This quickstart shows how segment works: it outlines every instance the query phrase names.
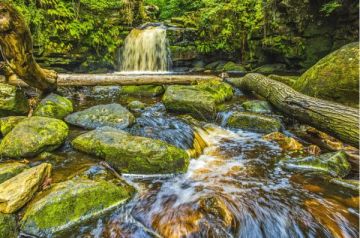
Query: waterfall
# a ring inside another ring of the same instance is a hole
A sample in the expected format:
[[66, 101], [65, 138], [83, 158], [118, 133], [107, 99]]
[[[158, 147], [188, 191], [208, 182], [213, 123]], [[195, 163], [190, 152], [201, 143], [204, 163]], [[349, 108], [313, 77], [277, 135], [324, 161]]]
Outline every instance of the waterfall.
[[132, 72], [162, 72], [169, 71], [171, 64], [171, 60], [170, 53], [166, 36], [166, 31], [165, 27], [161, 26], [147, 26], [149, 27], [138, 29], [140, 28], [133, 29], [130, 33], [125, 40], [125, 44], [122, 51], [120, 62], [120, 71]]

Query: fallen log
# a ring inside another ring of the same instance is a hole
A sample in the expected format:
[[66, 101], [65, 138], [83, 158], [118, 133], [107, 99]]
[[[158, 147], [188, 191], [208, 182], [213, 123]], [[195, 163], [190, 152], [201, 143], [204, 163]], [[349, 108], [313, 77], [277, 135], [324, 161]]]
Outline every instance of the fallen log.
[[[222, 79], [218, 77], [214, 76], [196, 75], [132, 75], [110, 74], [58, 74], [57, 85], [60, 86], [97, 86], [118, 85], [122, 86], [129, 85], [168, 85], [179, 84], [186, 85], [193, 84], [199, 81], [216, 80], [222, 81]], [[17, 78], [8, 81], [7, 83], [17, 86], [27, 86], [24, 82]]]
[[300, 93], [288, 86], [280, 82], [271, 79], [260, 74], [251, 73], [242, 78], [227, 79], [228, 82], [241, 89], [249, 91], [253, 91], [257, 94], [265, 98], [280, 111], [302, 122], [306, 123], [326, 132], [343, 141], [358, 148], [359, 148], [359, 110], [355, 108], [349, 107], [336, 103], [311, 97]]
[[55, 91], [56, 87], [56, 83], [57, 75], [55, 71], [47, 70], [40, 67], [36, 62], [33, 56], [33, 44], [31, 34], [23, 18], [15, 8], [8, 3], [0, 2], [0, 46], [2, 55], [6, 63], [14, 73], [25, 81], [29, 85], [45, 92]]

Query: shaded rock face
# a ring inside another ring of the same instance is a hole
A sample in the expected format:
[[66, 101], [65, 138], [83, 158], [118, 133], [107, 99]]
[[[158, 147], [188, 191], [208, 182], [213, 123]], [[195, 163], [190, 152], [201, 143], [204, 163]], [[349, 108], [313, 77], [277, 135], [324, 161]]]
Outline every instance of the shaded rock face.
[[6, 162], [0, 164], [0, 184], [5, 181], [15, 176], [20, 173], [28, 167], [26, 164], [17, 162]]
[[271, 117], [259, 114], [247, 112], [234, 112], [228, 119], [227, 124], [228, 126], [240, 129], [252, 131], [262, 133], [269, 133], [279, 131], [281, 128], [281, 123], [278, 119]]
[[294, 83], [293, 87], [297, 90], [307, 95], [337, 102], [350, 106], [357, 107], [359, 103], [359, 97], [358, 99], [359, 91], [359, 48], [358, 43], [351, 43], [328, 55], [322, 59], [307, 71]]
[[18, 233], [17, 228], [16, 219], [15, 215], [8, 214], [4, 214], [0, 213], [0, 238], [14, 238], [18, 237]]
[[330, 153], [324, 154], [318, 157], [312, 157], [312, 156], [301, 159], [296, 158], [296, 159], [285, 160], [281, 163], [284, 168], [292, 170], [295, 170], [325, 173], [330, 175], [334, 177], [345, 177], [351, 171], [351, 166], [347, 159], [345, 152], [339, 151], [341, 152]]
[[0, 131], [2, 136], [4, 136], [10, 132], [17, 124], [27, 118], [28, 117], [22, 116], [10, 116], [8, 117], [0, 118]]
[[15, 212], [24, 206], [33, 196], [39, 189], [41, 185], [42, 185], [46, 178], [50, 177], [51, 171], [51, 164], [44, 163], [35, 167], [28, 169], [14, 177], [0, 184], [0, 212], [5, 213], [11, 213]]
[[181, 85], [170, 86], [166, 89], [165, 93], [162, 99], [165, 106], [167, 110], [177, 112], [188, 113], [197, 118], [202, 119], [211, 119], [215, 118], [216, 114], [216, 106], [221, 103], [231, 98], [233, 94], [232, 87], [228, 84], [217, 81], [213, 81], [209, 82], [202, 82], [197, 85], [189, 86], [179, 86]]
[[90, 108], [68, 115], [65, 119], [65, 121], [73, 125], [85, 128], [86, 129], [95, 129], [101, 127], [107, 126], [119, 129], [123, 129], [134, 123], [135, 117], [124, 107], [119, 104], [115, 104], [100, 105], [94, 106]]
[[59, 147], [63, 143], [67, 136], [69, 130], [67, 125], [62, 121], [57, 119], [41, 117], [32, 117], [22, 121], [15, 126], [3, 139], [0, 144], [0, 155], [4, 157], [9, 157], [13, 158], [22, 157], [34, 156], [44, 151], [51, 151]]
[[163, 86], [149, 85], [141, 85], [139, 86], [123, 86], [121, 89], [121, 94], [125, 94], [129, 95], [140, 96], [154, 97], [160, 95], [164, 93], [164, 89]]
[[123, 131], [110, 128], [107, 127], [95, 130], [81, 135], [72, 141], [72, 145], [78, 150], [98, 156], [104, 159], [118, 170], [124, 173], [146, 174], [167, 173], [184, 172], [188, 168], [189, 160], [187, 153], [183, 150], [162, 141], [143, 137], [133, 136]]
[[102, 180], [96, 181], [85, 179], [78, 179], [62, 182], [54, 185], [48, 190], [38, 195], [28, 206], [21, 221], [21, 230], [26, 233], [43, 237], [52, 237], [68, 231], [75, 226], [83, 223], [100, 216], [119, 207], [129, 199], [133, 193], [133, 189], [129, 186], [118, 186], [110, 182]]
[[53, 118], [62, 119], [69, 114], [73, 112], [73, 107], [72, 102], [68, 99], [59, 95], [52, 93], [42, 100], [41, 101], [34, 111], [33, 115], [36, 116], [49, 117]]
[[27, 114], [29, 110], [29, 106], [28, 101], [22, 91], [16, 87], [11, 85], [0, 83], [0, 116], [19, 115], [23, 115]]

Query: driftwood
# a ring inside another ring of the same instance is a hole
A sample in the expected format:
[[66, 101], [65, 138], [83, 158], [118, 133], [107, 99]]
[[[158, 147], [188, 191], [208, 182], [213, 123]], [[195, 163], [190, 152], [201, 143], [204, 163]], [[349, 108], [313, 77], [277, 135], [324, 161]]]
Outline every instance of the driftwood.
[[[214, 76], [188, 75], [132, 75], [110, 74], [58, 74], [57, 85], [60, 86], [95, 86], [118, 85], [124, 86], [127, 85], [163, 85], [180, 84], [187, 85], [195, 83], [198, 81], [217, 80], [221, 81], [222, 79], [218, 77]], [[13, 85], [20, 86], [27, 86], [24, 82], [17, 78], [8, 81], [8, 83]], [[1, 77], [0, 80], [1, 83]]]
[[343, 141], [358, 148], [359, 148], [359, 110], [354, 108], [345, 106], [340, 104], [319, 99], [304, 95], [298, 92], [286, 85], [259, 74], [247, 74], [244, 78], [228, 79], [227, 81], [237, 87], [244, 90], [253, 91], [257, 94], [265, 98], [280, 111], [302, 122], [306, 123], [326, 132]]
[[0, 45], [2, 56], [6, 63], [12, 71], [29, 85], [45, 92], [49, 92], [56, 89], [56, 83], [57, 75], [55, 71], [47, 70], [40, 67], [36, 62], [33, 56], [33, 46], [31, 34], [23, 18], [17, 10], [8, 3], [0, 2]]

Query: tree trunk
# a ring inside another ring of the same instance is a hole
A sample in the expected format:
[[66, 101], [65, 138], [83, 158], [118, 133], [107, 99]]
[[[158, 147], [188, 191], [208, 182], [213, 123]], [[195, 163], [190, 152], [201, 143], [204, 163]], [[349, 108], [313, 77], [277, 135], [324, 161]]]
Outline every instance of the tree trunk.
[[227, 79], [228, 82], [244, 90], [253, 91], [257, 94], [265, 98], [279, 110], [285, 114], [295, 118], [302, 122], [306, 123], [326, 132], [343, 141], [358, 148], [359, 148], [359, 110], [336, 103], [323, 100], [304, 95], [296, 91], [290, 87], [282, 83], [272, 80], [265, 76], [258, 74], [248, 74], [242, 78]]
[[3, 58], [12, 71], [21, 78], [29, 85], [45, 92], [55, 91], [56, 87], [57, 74], [53, 71], [42, 69], [36, 62], [33, 56], [33, 48], [31, 34], [24, 20], [14, 7], [7, 3], [1, 2], [0, 5], [0, 45]]

